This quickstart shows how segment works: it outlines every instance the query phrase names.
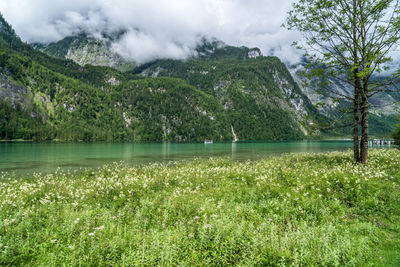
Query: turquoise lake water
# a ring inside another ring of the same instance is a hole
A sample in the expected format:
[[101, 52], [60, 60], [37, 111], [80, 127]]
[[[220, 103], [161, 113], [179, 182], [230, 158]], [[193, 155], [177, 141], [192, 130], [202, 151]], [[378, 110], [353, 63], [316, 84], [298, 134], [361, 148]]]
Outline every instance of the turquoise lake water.
[[128, 164], [147, 164], [155, 162], [163, 162], [185, 160], [191, 160], [195, 158], [226, 157], [239, 161], [248, 160], [253, 160], [264, 157], [288, 153], [342, 151], [352, 149], [352, 143], [348, 141], [298, 141], [300, 142], [235, 143], [193, 144], [171, 143], [70, 143], [63, 144], [59, 143], [0, 143], [0, 172], [9, 172], [14, 173], [18, 176], [30, 174], [35, 172], [48, 173], [54, 172], [58, 168], [65, 170], [77, 170], [87, 168], [96, 168], [109, 163], [123, 161]]

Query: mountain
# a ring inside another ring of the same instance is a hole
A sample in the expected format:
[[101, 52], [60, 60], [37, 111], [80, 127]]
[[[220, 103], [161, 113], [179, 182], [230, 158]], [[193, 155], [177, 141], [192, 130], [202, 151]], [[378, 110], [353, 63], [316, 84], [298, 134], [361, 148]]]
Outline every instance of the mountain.
[[261, 57], [263, 56], [259, 48], [249, 48], [244, 46], [240, 47], [235, 47], [227, 45], [223, 42], [217, 39], [207, 40], [206, 38], [202, 38], [197, 46], [195, 50], [197, 58], [204, 59], [211, 59], [215, 60], [220, 59], [233, 58], [239, 60], [244, 60], [254, 58]]
[[83, 33], [81, 33], [74, 36], [67, 37], [57, 42], [45, 45], [41, 44], [33, 44], [34, 48], [51, 56], [63, 59], [69, 59], [82, 66], [88, 64], [96, 66], [104, 66], [116, 68], [120, 70], [125, 70], [133, 68], [135, 62], [130, 62], [125, 60], [119, 55], [112, 50], [111, 44], [115, 37], [105, 36], [101, 38], [95, 38]]
[[[308, 97], [308, 102], [318, 110], [319, 115], [317, 120], [330, 121], [334, 121], [343, 117], [342, 109], [346, 109], [350, 104], [345, 101], [335, 102], [332, 97], [337, 93], [349, 93], [352, 89], [350, 86], [338, 80], [330, 80], [330, 89], [320, 94], [320, 87], [321, 80], [315, 78], [306, 86], [304, 86], [304, 78], [300, 75], [305, 69], [304, 62], [293, 66], [287, 66], [294, 81], [300, 89], [303, 99]], [[209, 61], [222, 62], [228, 58], [236, 60], [236, 63], [230, 62], [228, 64], [240, 64], [249, 59], [263, 58], [261, 51], [257, 48], [237, 47], [229, 46], [218, 40], [208, 40], [203, 38], [200, 42], [195, 51], [195, 57], [190, 59], [191, 63], [196, 62], [211, 62]], [[371, 133], [379, 135], [387, 134], [393, 131], [396, 123], [396, 110], [392, 104], [399, 100], [399, 94], [391, 93], [392, 94], [383, 93], [372, 98], [371, 117]], [[178, 77], [187, 80], [189, 76], [184, 73], [191, 70], [178, 70], [187, 62], [166, 60], [163, 61], [157, 60], [156, 62], [160, 65], [158, 70], [154, 61], [137, 67], [134, 72], [146, 77], [157, 76]], [[64, 56], [57, 54], [65, 50], [58, 47], [68, 47], [70, 53], [84, 53], [75, 60], [73, 56], [71, 59], [79, 63], [79, 59], [89, 57], [95, 58], [92, 53], [76, 49], [74, 45], [64, 45], [65, 40], [74, 40], [75, 43], [82, 37], [77, 36], [70, 37], [49, 46], [53, 51], [42, 49], [45, 52], [52, 55], [68, 58], [64, 52]], [[330, 135], [343, 135], [343, 129], [330, 129]], [[293, 106], [289, 105], [288, 109], [298, 113], [298, 111], [293, 110]], [[206, 72], [213, 73], [216, 71], [212, 69]], [[101, 60], [94, 64], [102, 65]], [[302, 124], [295, 127], [304, 128]], [[189, 83], [196, 87], [198, 86], [189, 81]], [[209, 88], [215, 86], [208, 83]], [[303, 129], [303, 134], [308, 131]], [[87, 43], [88, 37], [84, 37]], [[147, 67], [153, 65], [152, 69]], [[164, 70], [160, 73], [161, 67]], [[125, 71], [130, 68], [124, 68]], [[200, 80], [205, 77], [199, 77]], [[166, 62], [170, 62], [169, 66]]]
[[[139, 66], [134, 69], [134, 73], [146, 78], [163, 77], [178, 78], [185, 81], [195, 88], [210, 96], [220, 104], [231, 125], [232, 131], [242, 139], [281, 139], [300, 138], [314, 134], [310, 127], [317, 112], [301, 92], [280, 60], [272, 57], [263, 57], [261, 52], [258, 48], [236, 47], [229, 46], [218, 40], [208, 41], [204, 38], [194, 52], [197, 56], [187, 61], [173, 60], [160, 60]], [[61, 56], [66, 51], [62, 49], [55, 49], [52, 54]], [[62, 47], [65, 39], [51, 46], [52, 48]], [[282, 78], [272, 72], [281, 73]], [[241, 75], [244, 77], [232, 77], [232, 75]], [[68, 46], [69, 52], [74, 47]], [[289, 132], [285, 129], [280, 128], [290, 128]], [[75, 43], [77, 37], [73, 37]], [[281, 120], [286, 121], [282, 125]], [[269, 73], [265, 73], [268, 68]], [[309, 118], [310, 114], [314, 116]]]
[[[246, 140], [288, 140], [309, 138], [333, 133], [319, 130], [315, 126], [322, 121], [326, 122], [332, 119], [329, 113], [318, 108], [308, 91], [298, 85], [285, 65], [277, 57], [264, 57], [258, 48], [234, 47], [215, 40], [202, 40], [195, 52], [196, 56], [183, 61], [170, 59], [158, 60], [137, 66], [124, 72], [115, 68], [124, 64], [122, 59], [109, 53], [110, 42], [97, 40], [84, 35], [75, 36], [50, 45], [33, 47], [21, 41], [4, 19], [0, 17], [0, 139], [56, 140], [69, 141], [202, 141], [209, 139], [217, 141]], [[92, 51], [100, 51], [98, 56]], [[338, 134], [345, 134], [342, 129]]]
[[[2, 31], [0, 35], [0, 111], [1, 139], [19, 139], [80, 141], [202, 141], [206, 139], [221, 140], [232, 140], [234, 135], [241, 140], [245, 139], [274, 140], [299, 139], [311, 134], [308, 125], [313, 121], [306, 116], [314, 109], [307, 104], [306, 114], [296, 110], [295, 105], [303, 105], [306, 101], [290, 78], [284, 66], [277, 58], [258, 57], [252, 58], [258, 52], [245, 48], [234, 49], [227, 47], [208, 54], [204, 51], [203, 59], [194, 59], [188, 63], [167, 60], [162, 62], [193, 67], [195, 74], [187, 78], [183, 71], [174, 77], [150, 77], [158, 75], [145, 75], [145, 69], [140, 73], [123, 73], [113, 68], [88, 65], [83, 66], [69, 60], [49, 56], [22, 42], [14, 33], [6, 22], [2, 19]], [[213, 80], [201, 79], [206, 71], [214, 71]], [[284, 83], [291, 83], [287, 92], [282, 91]], [[277, 72], [274, 79], [273, 72], [286, 71], [281, 77]], [[293, 92], [298, 99], [288, 100]], [[270, 71], [265, 74], [263, 68]]]
[[299, 138], [315, 134], [313, 127], [314, 123], [318, 120], [324, 119], [314, 107], [307, 97], [303, 94], [283, 63], [277, 57], [264, 57], [258, 49], [251, 49], [243, 47], [237, 48], [209, 42], [206, 46], [209, 54], [201, 53], [199, 58], [193, 58], [185, 61], [175, 60], [158, 60], [135, 68], [134, 73], [146, 77], [170, 77], [183, 79], [193, 86], [216, 99], [223, 108], [235, 132], [244, 139], [256, 140], [268, 137], [275, 140], [277, 132], [282, 139]]
[[[133, 68], [135, 64], [133, 61], [126, 61], [112, 49], [112, 43], [118, 40], [123, 34], [123, 32], [116, 33], [111, 36], [104, 34], [99, 38], [95, 38], [83, 32], [76, 35], [67, 37], [59, 41], [48, 44], [41, 44], [37, 43], [31, 44], [34, 48], [50, 56], [62, 59], [69, 59], [82, 66], [89, 64], [96, 66], [106, 66], [116, 68], [122, 71], [126, 71]], [[204, 38], [202, 38], [194, 53], [198, 58], [205, 59], [220, 59], [228, 57], [233, 57], [240, 59], [256, 58], [263, 55], [258, 48], [236, 47], [228, 46], [221, 41], [214, 39], [210, 41]]]

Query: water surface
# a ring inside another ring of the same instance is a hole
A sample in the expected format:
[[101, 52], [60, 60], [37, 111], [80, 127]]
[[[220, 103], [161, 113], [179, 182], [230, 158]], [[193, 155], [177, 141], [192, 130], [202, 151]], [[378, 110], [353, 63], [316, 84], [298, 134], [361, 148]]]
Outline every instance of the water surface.
[[299, 142], [242, 143], [187, 144], [177, 143], [122, 143], [118, 144], [112, 143], [31, 143], [0, 143], [0, 172], [11, 172], [18, 176], [23, 175], [27, 175], [35, 172], [48, 173], [53, 172], [58, 168], [65, 170], [76, 170], [82, 168], [96, 168], [108, 163], [123, 161], [128, 164], [146, 164], [156, 162], [162, 162], [184, 160], [191, 160], [195, 158], [224, 157], [229, 157], [233, 160], [252, 160], [273, 155], [277, 155], [285, 153], [341, 151], [351, 149], [352, 143], [348, 141], [323, 141], [319, 142], [311, 141], [301, 141]]

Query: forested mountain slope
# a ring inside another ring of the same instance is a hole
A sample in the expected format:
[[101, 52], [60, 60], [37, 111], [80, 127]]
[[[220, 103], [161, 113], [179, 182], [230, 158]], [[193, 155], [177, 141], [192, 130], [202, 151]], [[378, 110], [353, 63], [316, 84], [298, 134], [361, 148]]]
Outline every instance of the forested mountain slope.
[[[280, 136], [284, 139], [299, 138], [315, 134], [312, 126], [316, 120], [324, 119], [314, 107], [292, 78], [285, 65], [277, 57], [263, 57], [259, 51], [253, 49], [228, 47], [220, 48], [214, 47], [214, 53], [208, 56], [204, 55], [186, 61], [172, 60], [160, 60], [137, 67], [133, 73], [148, 77], [169, 77], [180, 78], [216, 99], [224, 109], [236, 133], [247, 139], [260, 139], [264, 136]], [[225, 51], [230, 52], [223, 56]]]
[[[315, 127], [319, 122], [329, 120], [330, 112], [318, 109], [310, 94], [298, 85], [285, 65], [277, 57], [264, 57], [258, 48], [232, 47], [218, 41], [202, 40], [195, 52], [195, 56], [186, 60], [163, 59], [140, 65], [125, 73], [114, 68], [75, 62], [78, 58], [64, 59], [69, 54], [83, 53], [81, 58], [90, 58], [92, 64], [101, 65], [97, 60], [108, 60], [110, 51], [99, 49], [97, 58], [91, 56], [89, 46], [102, 44], [83, 35], [67, 38], [57, 43], [41, 47], [42, 50], [57, 57], [50, 56], [22, 42], [5, 20], [0, 15], [0, 139], [83, 141], [199, 141], [210, 139], [217, 141], [246, 140], [291, 140], [320, 136], [326, 133]], [[340, 129], [342, 135], [348, 133]]]
[[[262, 74], [250, 74], [254, 70], [247, 71], [253, 63], [255, 68], [262, 68], [263, 62], [258, 59], [248, 59], [229, 63], [229, 59], [223, 58], [218, 67], [227, 66], [216, 72], [214, 82], [204, 81], [203, 85], [194, 83], [204, 74], [199, 73], [192, 79], [181, 79], [186, 77], [153, 78], [135, 74], [123, 73], [112, 68], [88, 65], [82, 66], [72, 61], [51, 57], [34, 49], [20, 40], [9, 25], [2, 18], [0, 40], [0, 78], [1, 112], [8, 115], [0, 117], [1, 139], [68, 140], [97, 141], [201, 141], [205, 139], [222, 140], [232, 140], [234, 131], [239, 139], [275, 140], [298, 139], [310, 134], [306, 124], [299, 123], [299, 118], [305, 121], [307, 116], [294, 112], [284, 93], [279, 90], [275, 80]], [[212, 69], [215, 62], [211, 57], [203, 62]], [[278, 59], [262, 58], [265, 62]], [[258, 80], [251, 84], [247, 83], [254, 79]], [[244, 75], [241, 79], [236, 75]]]

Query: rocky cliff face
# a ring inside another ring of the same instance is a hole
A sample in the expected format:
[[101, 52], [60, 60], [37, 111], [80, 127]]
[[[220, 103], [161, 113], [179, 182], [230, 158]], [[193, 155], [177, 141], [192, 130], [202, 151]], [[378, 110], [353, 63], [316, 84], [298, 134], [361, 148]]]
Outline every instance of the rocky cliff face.
[[122, 70], [132, 69], [135, 65], [134, 62], [125, 61], [120, 55], [112, 51], [111, 44], [111, 40], [106, 38], [98, 39], [88, 36], [85, 34], [81, 34], [75, 36], [67, 37], [60, 41], [46, 45], [35, 44], [35, 47], [39, 50], [51, 56], [71, 60], [82, 66], [88, 64], [96, 66], [104, 66], [116, 68]]
[[29, 91], [24, 86], [18, 85], [11, 81], [3, 72], [4, 71], [0, 69], [0, 99], [2, 99], [5, 101], [9, 102], [13, 106], [17, 105], [15, 104], [20, 104], [25, 107], [31, 107], [33, 104], [33, 98], [34, 98], [33, 94]]
[[122, 58], [115, 54], [110, 51], [105, 41], [103, 41], [92, 39], [88, 39], [86, 43], [81, 43], [77, 40], [74, 41], [65, 56], [66, 59], [72, 60], [82, 66], [89, 64], [97, 66], [119, 67], [122, 62]]

